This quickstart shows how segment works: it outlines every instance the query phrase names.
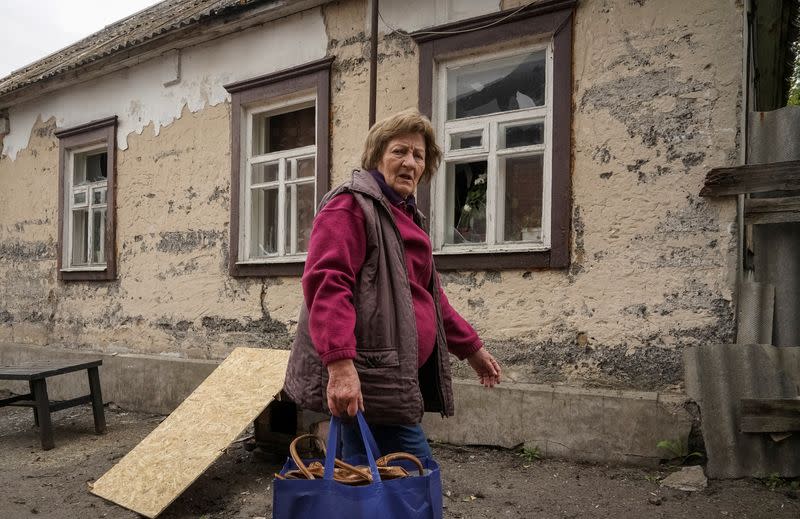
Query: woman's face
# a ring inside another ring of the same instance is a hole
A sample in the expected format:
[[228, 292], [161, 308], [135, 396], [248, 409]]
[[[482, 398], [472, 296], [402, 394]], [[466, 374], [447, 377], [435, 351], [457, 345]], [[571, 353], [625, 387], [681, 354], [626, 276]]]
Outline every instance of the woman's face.
[[403, 198], [413, 194], [424, 170], [425, 164], [425, 154], [426, 150], [424, 136], [418, 133], [411, 133], [398, 136], [390, 140], [386, 146], [378, 168], [383, 175], [387, 184]]

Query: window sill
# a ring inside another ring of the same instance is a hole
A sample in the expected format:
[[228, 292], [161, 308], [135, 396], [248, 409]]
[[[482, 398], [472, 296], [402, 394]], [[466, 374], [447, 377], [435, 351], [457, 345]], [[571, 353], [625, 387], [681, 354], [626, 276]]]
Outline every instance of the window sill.
[[568, 267], [568, 264], [559, 264], [554, 260], [550, 250], [502, 251], [455, 251], [451, 250], [434, 252], [435, 267], [440, 271], [461, 270], [535, 269], [558, 268]]
[[68, 268], [59, 270], [59, 280], [64, 281], [111, 281], [115, 279], [115, 277], [113, 273], [109, 271], [107, 266], [102, 267]]
[[231, 276], [236, 277], [264, 277], [287, 276], [301, 276], [303, 272], [305, 263], [306, 255], [290, 257], [250, 260], [236, 262], [232, 263], [229, 271]]
[[299, 263], [304, 263], [307, 256], [307, 254], [299, 254], [288, 256], [279, 257], [279, 256], [259, 258], [237, 261], [236, 266], [249, 265], [267, 265], [276, 264]]

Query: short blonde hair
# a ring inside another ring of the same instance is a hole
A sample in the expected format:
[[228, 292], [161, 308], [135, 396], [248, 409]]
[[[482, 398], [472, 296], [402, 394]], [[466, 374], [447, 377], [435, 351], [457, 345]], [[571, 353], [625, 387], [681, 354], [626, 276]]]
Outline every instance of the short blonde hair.
[[411, 108], [396, 113], [375, 123], [370, 129], [364, 144], [364, 148], [361, 159], [362, 167], [367, 170], [377, 169], [390, 140], [399, 136], [412, 133], [417, 133], [422, 135], [425, 141], [425, 165], [422, 176], [420, 181], [428, 181], [436, 171], [439, 165], [442, 153], [435, 139], [435, 132], [429, 119], [423, 115], [416, 109]]

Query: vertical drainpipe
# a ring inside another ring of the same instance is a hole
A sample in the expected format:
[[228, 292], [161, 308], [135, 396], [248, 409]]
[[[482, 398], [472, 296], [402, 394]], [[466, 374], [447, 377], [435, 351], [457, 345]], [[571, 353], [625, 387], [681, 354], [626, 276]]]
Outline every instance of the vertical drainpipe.
[[379, 0], [371, 0], [371, 33], [370, 42], [371, 46], [370, 59], [369, 101], [369, 127], [372, 127], [376, 119], [376, 99], [377, 77], [377, 54], [378, 44], [377, 40], [378, 34], [378, 6]]

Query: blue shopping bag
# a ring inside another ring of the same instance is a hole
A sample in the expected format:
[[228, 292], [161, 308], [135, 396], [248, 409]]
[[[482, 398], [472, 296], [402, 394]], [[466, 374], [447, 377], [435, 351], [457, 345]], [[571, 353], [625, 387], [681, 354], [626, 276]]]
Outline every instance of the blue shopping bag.
[[[406, 460], [400, 460], [396, 463], [405, 467], [412, 476], [385, 481], [381, 481], [375, 461], [380, 455], [375, 441], [360, 411], [357, 416], [367, 456], [354, 456], [343, 461], [355, 465], [369, 465], [374, 482], [363, 486], [351, 486], [336, 482], [333, 478], [334, 459], [338, 449], [341, 432], [341, 421], [335, 417], [331, 418], [326, 450], [325, 469], [323, 479], [275, 479], [273, 490], [273, 519], [441, 519], [443, 514], [440, 469], [434, 459], [424, 458], [420, 460], [426, 470], [424, 475], [418, 475], [418, 470], [414, 464]], [[296, 464], [289, 458], [279, 474], [283, 475], [297, 468]]]

